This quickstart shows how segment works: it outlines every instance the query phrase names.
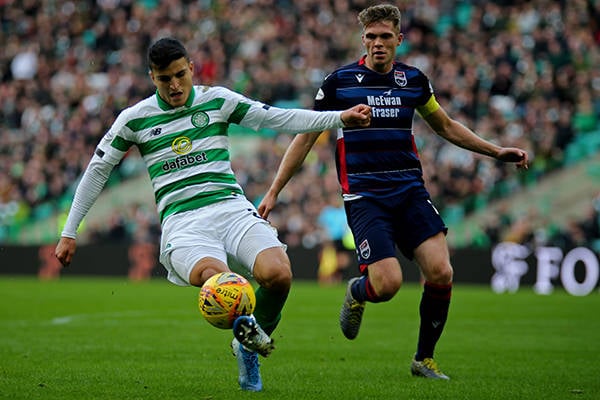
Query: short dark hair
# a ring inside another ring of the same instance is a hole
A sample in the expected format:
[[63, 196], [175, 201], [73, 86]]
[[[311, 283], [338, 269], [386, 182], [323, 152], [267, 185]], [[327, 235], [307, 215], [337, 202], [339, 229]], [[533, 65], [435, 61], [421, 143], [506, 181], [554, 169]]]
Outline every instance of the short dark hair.
[[367, 8], [361, 11], [358, 16], [358, 19], [364, 30], [369, 25], [375, 22], [386, 21], [391, 21], [394, 28], [400, 32], [400, 27], [401, 13], [396, 6], [389, 4], [379, 4]]
[[178, 39], [167, 37], [158, 40], [151, 45], [148, 50], [148, 61], [150, 69], [163, 69], [169, 66], [170, 63], [183, 57], [189, 62], [190, 59], [187, 51], [183, 44]]

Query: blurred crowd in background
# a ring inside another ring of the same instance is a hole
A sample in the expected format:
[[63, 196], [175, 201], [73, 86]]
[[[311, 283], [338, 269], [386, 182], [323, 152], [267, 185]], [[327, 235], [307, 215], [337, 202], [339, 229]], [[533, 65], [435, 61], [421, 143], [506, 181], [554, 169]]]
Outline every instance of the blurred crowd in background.
[[[360, 58], [362, 50], [357, 12], [374, 2], [345, 0], [165, 0], [102, 0], [92, 1], [38, 0], [0, 0], [0, 243], [6, 240], [10, 229], [67, 209], [73, 194], [73, 186], [87, 164], [96, 145], [119, 111], [155, 92], [147, 73], [146, 48], [159, 37], [175, 36], [185, 43], [195, 64], [195, 83], [226, 86], [257, 100], [283, 107], [311, 107], [314, 93], [328, 72]], [[438, 100], [449, 113], [482, 136], [497, 143], [527, 149], [533, 162], [527, 173], [458, 148], [436, 137], [419, 119], [414, 128], [428, 190], [449, 224], [453, 223], [490, 202], [528, 186], [577, 159], [579, 153], [568, 150], [579, 140], [581, 151], [599, 151], [592, 143], [600, 134], [600, 0], [469, 1], [395, 1], [403, 13], [402, 30], [406, 38], [398, 50], [398, 59], [421, 69], [430, 78]], [[340, 244], [346, 232], [328, 229], [345, 223], [333, 159], [333, 135], [323, 135], [297, 176], [281, 194], [281, 203], [269, 218], [287, 245], [311, 247], [330, 241]], [[258, 144], [252, 153], [242, 152], [231, 160], [235, 171], [249, 198], [258, 205], [292, 136], [271, 132], [257, 135]], [[103, 225], [87, 226], [89, 237], [96, 241], [156, 241], [160, 231], [155, 210], [140, 203], [116, 211]], [[590, 217], [570, 223], [544, 235], [546, 242], [590, 242], [600, 239], [599, 221], [600, 199], [590, 197]], [[541, 239], [532, 227], [522, 228], [520, 222], [499, 216], [487, 229], [482, 245], [505, 239], [521, 228], [518, 241]], [[134, 178], [141, 173], [139, 155], [133, 151], [112, 175], [110, 184]]]

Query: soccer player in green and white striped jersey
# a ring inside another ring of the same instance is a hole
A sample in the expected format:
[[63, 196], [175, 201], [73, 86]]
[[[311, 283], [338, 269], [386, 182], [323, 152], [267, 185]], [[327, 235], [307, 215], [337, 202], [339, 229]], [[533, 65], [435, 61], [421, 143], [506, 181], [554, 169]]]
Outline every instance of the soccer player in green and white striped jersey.
[[148, 50], [149, 74], [157, 89], [156, 94], [122, 111], [99, 144], [79, 184], [55, 253], [64, 266], [70, 264], [76, 249], [76, 230], [98, 197], [112, 170], [132, 146], [137, 146], [146, 165], [153, 187], [162, 229], [160, 260], [168, 272], [168, 280], [178, 285], [200, 286], [214, 274], [228, 270], [227, 255], [231, 255], [252, 274], [259, 285], [254, 316], [240, 321], [234, 328], [233, 350], [238, 360], [240, 385], [243, 390], [262, 391], [257, 352], [266, 357], [274, 347], [270, 335], [278, 323], [291, 286], [292, 274], [289, 260], [275, 230], [263, 219], [259, 217], [253, 204], [247, 200], [232, 171], [227, 131], [230, 124], [236, 124], [256, 130], [266, 128], [289, 133], [311, 132], [348, 126], [366, 127], [370, 122], [371, 108], [363, 104], [344, 111], [319, 112], [299, 109], [280, 109], [249, 99], [224, 87], [194, 86], [192, 80], [194, 67], [186, 49], [177, 39], [164, 38], [155, 42]]

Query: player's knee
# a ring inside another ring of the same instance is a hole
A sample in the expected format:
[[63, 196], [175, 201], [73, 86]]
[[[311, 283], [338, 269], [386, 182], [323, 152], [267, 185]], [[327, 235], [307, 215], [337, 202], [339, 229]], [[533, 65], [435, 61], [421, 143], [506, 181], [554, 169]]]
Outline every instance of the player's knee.
[[371, 297], [371, 301], [376, 302], [382, 302], [387, 301], [393, 298], [400, 288], [403, 282], [403, 274], [396, 258], [388, 258], [373, 264], [369, 265], [368, 273], [370, 285], [374, 292], [376, 299]]
[[213, 268], [193, 268], [190, 274], [189, 279], [190, 284], [194, 286], [201, 287], [207, 279], [216, 274], [223, 271]]
[[190, 272], [189, 279], [189, 283], [194, 286], [201, 287], [207, 279], [208, 280], [212, 276], [218, 273], [228, 271], [227, 265], [219, 260], [210, 257], [206, 257], [198, 261], [194, 266]]
[[281, 265], [279, 266], [272, 266], [268, 268], [260, 274], [255, 274], [255, 277], [260, 286], [264, 287], [264, 288], [281, 292], [286, 292], [290, 289], [292, 281], [292, 276], [291, 269]]
[[292, 277], [291, 268], [281, 267], [275, 270], [271, 275], [266, 285], [268, 287], [278, 291], [289, 291], [292, 281]]
[[445, 264], [438, 268], [432, 269], [426, 276], [427, 281], [437, 284], [441, 284], [445, 285], [451, 283], [453, 279], [453, 270], [450, 264]]
[[402, 284], [402, 277], [393, 277], [380, 282], [378, 286], [375, 290], [379, 301], [383, 302], [391, 300], [394, 296], [399, 290]]
[[259, 256], [256, 261], [253, 272], [254, 277], [260, 286], [270, 289], [285, 292], [289, 291], [292, 281], [292, 273], [289, 259], [282, 250], [281, 252], [271, 253], [269, 257]]

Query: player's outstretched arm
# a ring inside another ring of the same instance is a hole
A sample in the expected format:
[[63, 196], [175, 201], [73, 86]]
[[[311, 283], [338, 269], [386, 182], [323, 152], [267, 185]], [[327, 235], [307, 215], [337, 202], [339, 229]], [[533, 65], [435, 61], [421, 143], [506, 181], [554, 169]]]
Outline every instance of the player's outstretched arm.
[[241, 125], [250, 127], [254, 129], [265, 128], [273, 129], [283, 133], [297, 134], [301, 133], [320, 132], [328, 129], [365, 127], [369, 125], [371, 120], [371, 106], [360, 104], [342, 111], [338, 110], [334, 111], [317, 111], [305, 109], [286, 109], [275, 107], [268, 107], [263, 118], [258, 125], [249, 124], [251, 120], [242, 120]]
[[283, 158], [269, 189], [260, 203], [257, 209], [260, 216], [266, 219], [275, 206], [280, 192], [285, 186], [300, 167], [317, 139], [322, 132], [314, 132], [312, 133], [300, 134], [296, 135], [284, 154]]
[[526, 151], [518, 148], [505, 148], [497, 145], [482, 138], [461, 123], [449, 117], [441, 107], [432, 113], [424, 117], [429, 126], [440, 136], [454, 144], [465, 149], [495, 158], [501, 161], [515, 163], [518, 168], [528, 169], [528, 155]]

